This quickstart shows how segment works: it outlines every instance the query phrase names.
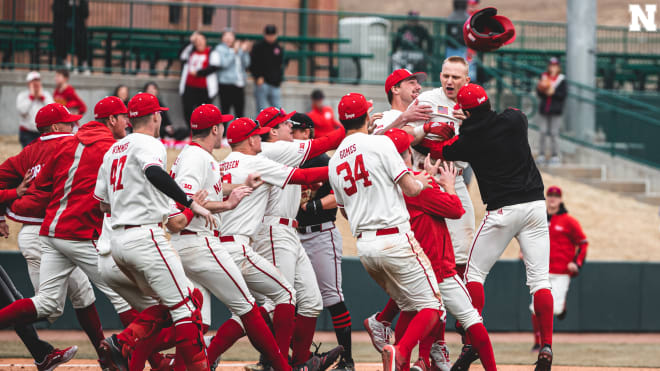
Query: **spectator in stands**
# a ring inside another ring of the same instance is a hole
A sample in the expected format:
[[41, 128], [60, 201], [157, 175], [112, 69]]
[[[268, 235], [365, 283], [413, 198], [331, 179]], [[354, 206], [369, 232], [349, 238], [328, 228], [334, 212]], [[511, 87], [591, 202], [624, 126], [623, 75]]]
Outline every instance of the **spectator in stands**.
[[392, 49], [393, 50], [392, 59], [392, 69], [395, 70], [403, 68], [413, 71], [426, 71], [428, 59], [432, 51], [432, 40], [428, 31], [423, 25], [419, 24], [419, 12], [411, 10], [408, 14], [408, 22], [398, 29], [395, 36]]
[[222, 42], [214, 48], [219, 55], [220, 59], [220, 69], [218, 73], [220, 104], [221, 110], [223, 114], [229, 114], [233, 107], [235, 117], [244, 117], [245, 94], [244, 89], [246, 84], [247, 78], [246, 70], [251, 61], [249, 52], [251, 48], [251, 42], [247, 41], [237, 41], [234, 32], [230, 29], [226, 29], [222, 35]]
[[70, 49], [72, 37], [72, 10], [69, 0], [53, 0], [52, 6], [53, 20], [53, 33], [52, 38], [55, 50], [56, 64], [59, 66], [63, 66], [70, 67], [70, 63], [68, 60], [68, 53]]
[[55, 102], [63, 105], [73, 113], [76, 114], [84, 115], [86, 111], [86, 106], [84, 102], [77, 94], [73, 86], [69, 85], [69, 71], [66, 69], [58, 69], [55, 74], [55, 89], [53, 93], [53, 98]]
[[537, 93], [539, 97], [539, 108], [540, 118], [539, 123], [540, 137], [539, 154], [537, 158], [537, 162], [542, 163], [546, 163], [546, 139], [550, 137], [550, 144], [551, 156], [548, 164], [553, 165], [559, 165], [561, 161], [558, 146], [558, 138], [562, 123], [562, 118], [563, 108], [567, 91], [565, 77], [561, 72], [561, 68], [558, 59], [554, 57], [549, 60], [547, 70], [542, 75], [537, 87]]
[[[162, 121], [160, 129], [160, 138], [173, 138], [177, 140], [182, 140], [188, 136], [188, 130], [182, 127], [178, 128], [174, 126], [169, 116], [168, 111], [161, 111], [160, 116], [161, 114]], [[156, 82], [150, 81], [145, 84], [141, 92], [149, 93], [157, 97], [159, 102], [162, 106], [166, 106], [166, 104], [162, 98], [159, 93], [159, 88]]]
[[[551, 186], [547, 189], [546, 198], [550, 243], [550, 279], [554, 304], [554, 313], [560, 321], [566, 317], [566, 300], [571, 278], [576, 277], [585, 261], [588, 244], [586, 237], [578, 221], [569, 215], [562, 201], [562, 190], [557, 186]], [[540, 332], [532, 301], [530, 308], [534, 331], [535, 341], [532, 351], [540, 349]]]
[[316, 137], [323, 137], [328, 135], [332, 131], [340, 127], [340, 123], [334, 119], [334, 115], [333, 108], [324, 104], [324, 95], [323, 91], [316, 89], [311, 93], [312, 109], [307, 115], [311, 118], [314, 123], [314, 128]]
[[128, 86], [121, 84], [117, 86], [116, 87], [112, 95], [113, 96], [115, 96], [119, 98], [123, 101], [125, 105], [127, 105], [130, 98], [129, 90]]
[[280, 87], [283, 77], [283, 58], [284, 50], [277, 41], [277, 29], [275, 25], [270, 24], [264, 27], [264, 39], [256, 43], [252, 49], [250, 56], [251, 60], [250, 70], [255, 81], [255, 96], [257, 108], [257, 113], [270, 106], [281, 107], [281, 96]]
[[75, 28], [75, 52], [77, 59], [78, 71], [83, 72], [86, 76], [91, 74], [88, 56], [88, 38], [86, 21], [89, 16], [89, 7], [88, 0], [75, 0], [73, 3], [77, 6], [74, 8]]
[[32, 71], [27, 74], [26, 80], [28, 85], [28, 90], [19, 93], [16, 100], [16, 106], [20, 116], [19, 127], [19, 141], [23, 147], [27, 146], [32, 141], [40, 136], [35, 123], [35, 118], [38, 111], [46, 105], [54, 102], [51, 94], [44, 90], [41, 83], [41, 76], [39, 72]]
[[220, 60], [217, 52], [213, 51], [208, 47], [206, 37], [201, 33], [196, 31], [190, 37], [190, 43], [184, 47], [180, 54], [180, 59], [183, 65], [181, 78], [179, 86], [179, 93], [182, 97], [184, 119], [190, 129], [190, 118], [193, 111], [196, 107], [205, 104], [211, 103], [218, 92], [218, 80], [215, 74], [219, 69]]

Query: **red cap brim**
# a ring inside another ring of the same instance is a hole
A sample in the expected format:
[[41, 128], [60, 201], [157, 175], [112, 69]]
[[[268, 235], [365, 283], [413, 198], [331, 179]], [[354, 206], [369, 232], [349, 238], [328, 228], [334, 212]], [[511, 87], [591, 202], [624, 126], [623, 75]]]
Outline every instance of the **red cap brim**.
[[223, 123], [231, 121], [235, 118], [235, 116], [228, 114], [230, 115], [221, 115], [221, 122], [219, 123]]
[[164, 107], [159, 107], [159, 111], [168, 111], [169, 109], [170, 108]]
[[264, 127], [268, 128], [271, 128], [276, 126], [281, 123], [288, 121], [296, 112], [297, 111], [293, 111], [289, 113], [282, 117], [278, 117], [269, 122], [267, 126]]
[[503, 16], [497, 15], [496, 15], [491, 18], [493, 18], [499, 22], [504, 28], [504, 34], [508, 33], [512, 34], [508, 40], [501, 45], [506, 45], [510, 44], [514, 42], [516, 38], [516, 35], [514, 26], [512, 22], [509, 18]]
[[82, 115], [77, 115], [71, 114], [66, 118], [61, 120], [60, 122], [74, 122], [80, 120], [82, 117]]

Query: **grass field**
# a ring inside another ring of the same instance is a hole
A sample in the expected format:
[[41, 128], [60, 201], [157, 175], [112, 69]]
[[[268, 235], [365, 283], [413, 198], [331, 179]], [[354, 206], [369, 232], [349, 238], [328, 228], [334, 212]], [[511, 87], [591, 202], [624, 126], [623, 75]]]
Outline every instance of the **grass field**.
[[[660, 334], [576, 334], [560, 333], [555, 335], [553, 348], [555, 359], [553, 366], [559, 370], [569, 370], [573, 369], [586, 370], [608, 368], [618, 368], [630, 370], [635, 368], [660, 369]], [[501, 370], [532, 370], [536, 355], [530, 352], [531, 342], [531, 333], [496, 333], [491, 335], [496, 359]], [[40, 335], [57, 347], [66, 347], [72, 345], [78, 345], [80, 349], [74, 360], [75, 364], [58, 368], [59, 370], [76, 369], [95, 369], [96, 356], [91, 345], [83, 333], [79, 331], [61, 331], [41, 330]], [[14, 333], [7, 331], [0, 331], [0, 370], [15, 370], [27, 368], [32, 362], [27, 352]], [[373, 348], [365, 332], [358, 332], [353, 335], [355, 361], [359, 363], [357, 370], [381, 371], [380, 356]], [[222, 369], [242, 369], [242, 365], [255, 362], [259, 356], [244, 337], [221, 358], [224, 364]], [[322, 343], [321, 352], [336, 345], [334, 333], [322, 332], [316, 334], [314, 341]], [[447, 339], [450, 350], [450, 356], [453, 362], [460, 352], [460, 338], [455, 333], [447, 333]], [[475, 369], [481, 369], [477, 362]], [[416, 357], [417, 351], [412, 353]]]

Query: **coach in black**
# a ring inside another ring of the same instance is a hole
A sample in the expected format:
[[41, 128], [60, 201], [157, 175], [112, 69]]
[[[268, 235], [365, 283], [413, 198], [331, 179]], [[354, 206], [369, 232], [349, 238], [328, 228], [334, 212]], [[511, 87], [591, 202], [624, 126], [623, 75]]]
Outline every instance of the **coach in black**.
[[[314, 268], [318, 284], [322, 295], [324, 308], [328, 309], [331, 315], [338, 343], [344, 348], [341, 358], [334, 370], [349, 371], [355, 370], [351, 347], [351, 318], [343, 298], [341, 265], [342, 253], [342, 241], [341, 236], [335, 225], [337, 210], [335, 197], [328, 181], [312, 187], [303, 186], [301, 205], [296, 218], [299, 224], [298, 231], [301, 242]], [[314, 138], [314, 123], [308, 115], [296, 112], [291, 118], [294, 140], [305, 140]], [[328, 165], [329, 159], [328, 155], [322, 154], [306, 161], [300, 168], [324, 167]]]
[[278, 108], [282, 107], [280, 87], [283, 77], [283, 60], [284, 50], [277, 40], [277, 29], [275, 25], [267, 25], [264, 29], [264, 38], [254, 45], [250, 54], [251, 63], [249, 69], [255, 81], [255, 96], [257, 108], [257, 114], [267, 107], [273, 106]]

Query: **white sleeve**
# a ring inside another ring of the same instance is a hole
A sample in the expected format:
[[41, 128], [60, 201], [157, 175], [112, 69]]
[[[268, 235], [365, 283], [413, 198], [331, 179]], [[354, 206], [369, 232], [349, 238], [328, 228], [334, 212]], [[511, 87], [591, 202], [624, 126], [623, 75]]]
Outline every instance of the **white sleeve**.
[[167, 161], [165, 148], [162, 143], [154, 138], [153, 142], [149, 142], [135, 143], [141, 146], [136, 152], [136, 157], [139, 167], [144, 171], [151, 166], [160, 166], [164, 171]]
[[97, 178], [94, 192], [93, 197], [101, 202], [109, 203], [108, 187], [108, 183], [106, 175], [106, 163], [105, 158], [97, 174]]
[[390, 178], [395, 184], [399, 181], [402, 176], [409, 172], [409, 170], [405, 164], [401, 156], [397, 152], [393, 142], [388, 138], [384, 138], [388, 140], [383, 141], [382, 147], [380, 148], [379, 152], [382, 158], [383, 166], [387, 173]]
[[29, 93], [27, 92], [22, 92], [18, 94], [16, 101], [16, 106], [18, 111], [20, 115], [25, 116], [29, 113], [29, 110], [32, 103], [32, 101], [29, 97]]
[[259, 173], [264, 182], [282, 188], [287, 184], [293, 173], [296, 169], [274, 161], [264, 156], [255, 156], [252, 166], [253, 171]]
[[176, 182], [187, 195], [191, 196], [201, 189], [205, 177], [207, 173], [203, 167], [207, 163], [204, 161], [189, 161], [190, 155], [183, 158], [180, 157], [177, 166], [176, 173], [174, 174], [174, 179]]
[[264, 156], [272, 160], [281, 164], [293, 167], [300, 167], [308, 157], [311, 147], [311, 140], [295, 140], [291, 142], [281, 140], [276, 142], [268, 143], [265, 147], [262, 143], [262, 151], [258, 156]]

